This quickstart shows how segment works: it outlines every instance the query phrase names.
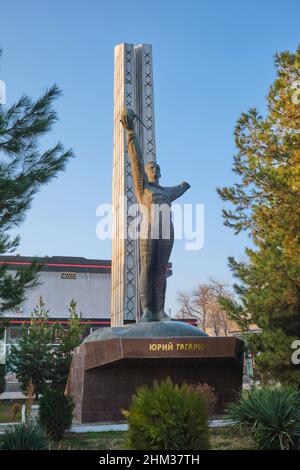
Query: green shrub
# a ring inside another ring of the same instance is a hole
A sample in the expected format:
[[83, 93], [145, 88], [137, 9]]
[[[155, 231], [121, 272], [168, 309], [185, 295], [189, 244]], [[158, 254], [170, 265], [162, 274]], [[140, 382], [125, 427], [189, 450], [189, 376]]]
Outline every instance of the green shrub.
[[23, 406], [19, 403], [14, 403], [11, 408], [12, 409], [12, 413], [13, 421], [15, 421], [19, 418], [20, 418], [22, 407]]
[[217, 396], [216, 396], [214, 387], [211, 386], [206, 383], [200, 384], [202, 383], [197, 383], [199, 384], [189, 385], [190, 389], [201, 394], [202, 394], [206, 401], [207, 408], [209, 417], [211, 417], [213, 414], [217, 404], [218, 400]]
[[40, 400], [39, 417], [40, 422], [47, 432], [49, 436], [56, 441], [60, 440], [64, 435], [67, 430], [71, 427], [74, 407], [73, 398], [65, 395], [60, 389], [56, 389], [44, 388], [42, 396]]
[[6, 384], [5, 379], [6, 369], [5, 364], [0, 364], [0, 394], [2, 394], [5, 390]]
[[293, 387], [285, 387], [270, 387], [258, 388], [243, 392], [239, 401], [230, 405], [227, 410], [229, 418], [235, 421], [234, 427], [239, 427], [250, 428], [252, 437], [259, 449], [289, 449], [298, 448], [300, 441], [300, 391]]
[[133, 397], [132, 403], [128, 411], [123, 411], [124, 416], [126, 416], [128, 423], [128, 445], [130, 449], [149, 450], [176, 450], [180, 449], [200, 450], [209, 448], [208, 421], [206, 402], [205, 398], [201, 394], [190, 389], [187, 384], [180, 386], [174, 385], [169, 377], [167, 380], [161, 383], [155, 381], [153, 388], [143, 387], [139, 389]]
[[39, 424], [31, 421], [16, 425], [11, 429], [7, 430], [0, 438], [0, 450], [47, 450], [49, 447], [49, 439], [45, 431], [41, 428]]

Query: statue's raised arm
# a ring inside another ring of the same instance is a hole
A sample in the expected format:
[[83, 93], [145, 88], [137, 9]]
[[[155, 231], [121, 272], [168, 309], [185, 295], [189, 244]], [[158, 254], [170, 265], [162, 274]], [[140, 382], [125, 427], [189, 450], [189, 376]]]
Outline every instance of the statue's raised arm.
[[185, 182], [182, 182], [182, 183], [176, 186], [170, 187], [164, 187], [164, 190], [169, 194], [171, 201], [174, 201], [175, 200], [185, 193], [190, 187], [189, 183]]
[[124, 108], [121, 113], [120, 119], [123, 126], [126, 132], [128, 151], [131, 162], [132, 173], [134, 185], [135, 193], [137, 198], [140, 202], [144, 189], [147, 178], [145, 171], [144, 166], [143, 156], [140, 144], [135, 131], [135, 114], [133, 110], [129, 108]]

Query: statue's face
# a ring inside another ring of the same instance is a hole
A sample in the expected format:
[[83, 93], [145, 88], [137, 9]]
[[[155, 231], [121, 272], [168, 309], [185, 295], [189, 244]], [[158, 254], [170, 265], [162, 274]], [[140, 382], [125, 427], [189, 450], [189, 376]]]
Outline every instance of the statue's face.
[[145, 166], [146, 175], [147, 175], [149, 183], [150, 182], [158, 182], [160, 177], [161, 177], [160, 170], [160, 168], [158, 164], [154, 162], [151, 162], [146, 165]]

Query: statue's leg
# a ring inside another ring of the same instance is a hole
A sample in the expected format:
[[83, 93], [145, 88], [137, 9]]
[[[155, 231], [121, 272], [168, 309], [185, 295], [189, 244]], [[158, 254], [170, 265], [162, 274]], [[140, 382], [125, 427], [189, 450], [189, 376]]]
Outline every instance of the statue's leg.
[[159, 261], [157, 265], [157, 273], [155, 287], [155, 299], [156, 309], [159, 321], [167, 321], [171, 319], [166, 313], [164, 309], [165, 302], [166, 286], [166, 272], [172, 249], [174, 241], [173, 227], [171, 224], [170, 239], [163, 239], [163, 238], [159, 240], [159, 255], [158, 257]]
[[139, 291], [142, 310], [142, 316], [140, 320], [142, 322], [156, 321], [157, 320], [154, 309], [155, 307], [155, 283], [154, 279], [155, 271], [155, 261], [157, 249], [157, 244], [158, 240], [153, 240], [149, 239], [140, 239], [140, 262], [139, 285]]

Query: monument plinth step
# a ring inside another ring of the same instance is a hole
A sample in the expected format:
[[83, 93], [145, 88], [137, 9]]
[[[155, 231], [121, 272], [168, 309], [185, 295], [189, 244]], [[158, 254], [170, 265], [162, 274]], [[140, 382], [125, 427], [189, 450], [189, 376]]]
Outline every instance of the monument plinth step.
[[160, 321], [158, 322], [144, 322], [118, 327], [105, 328], [96, 330], [89, 335], [84, 341], [84, 343], [109, 339], [120, 338], [165, 338], [188, 337], [208, 337], [208, 335], [196, 327], [192, 325], [178, 321]]

